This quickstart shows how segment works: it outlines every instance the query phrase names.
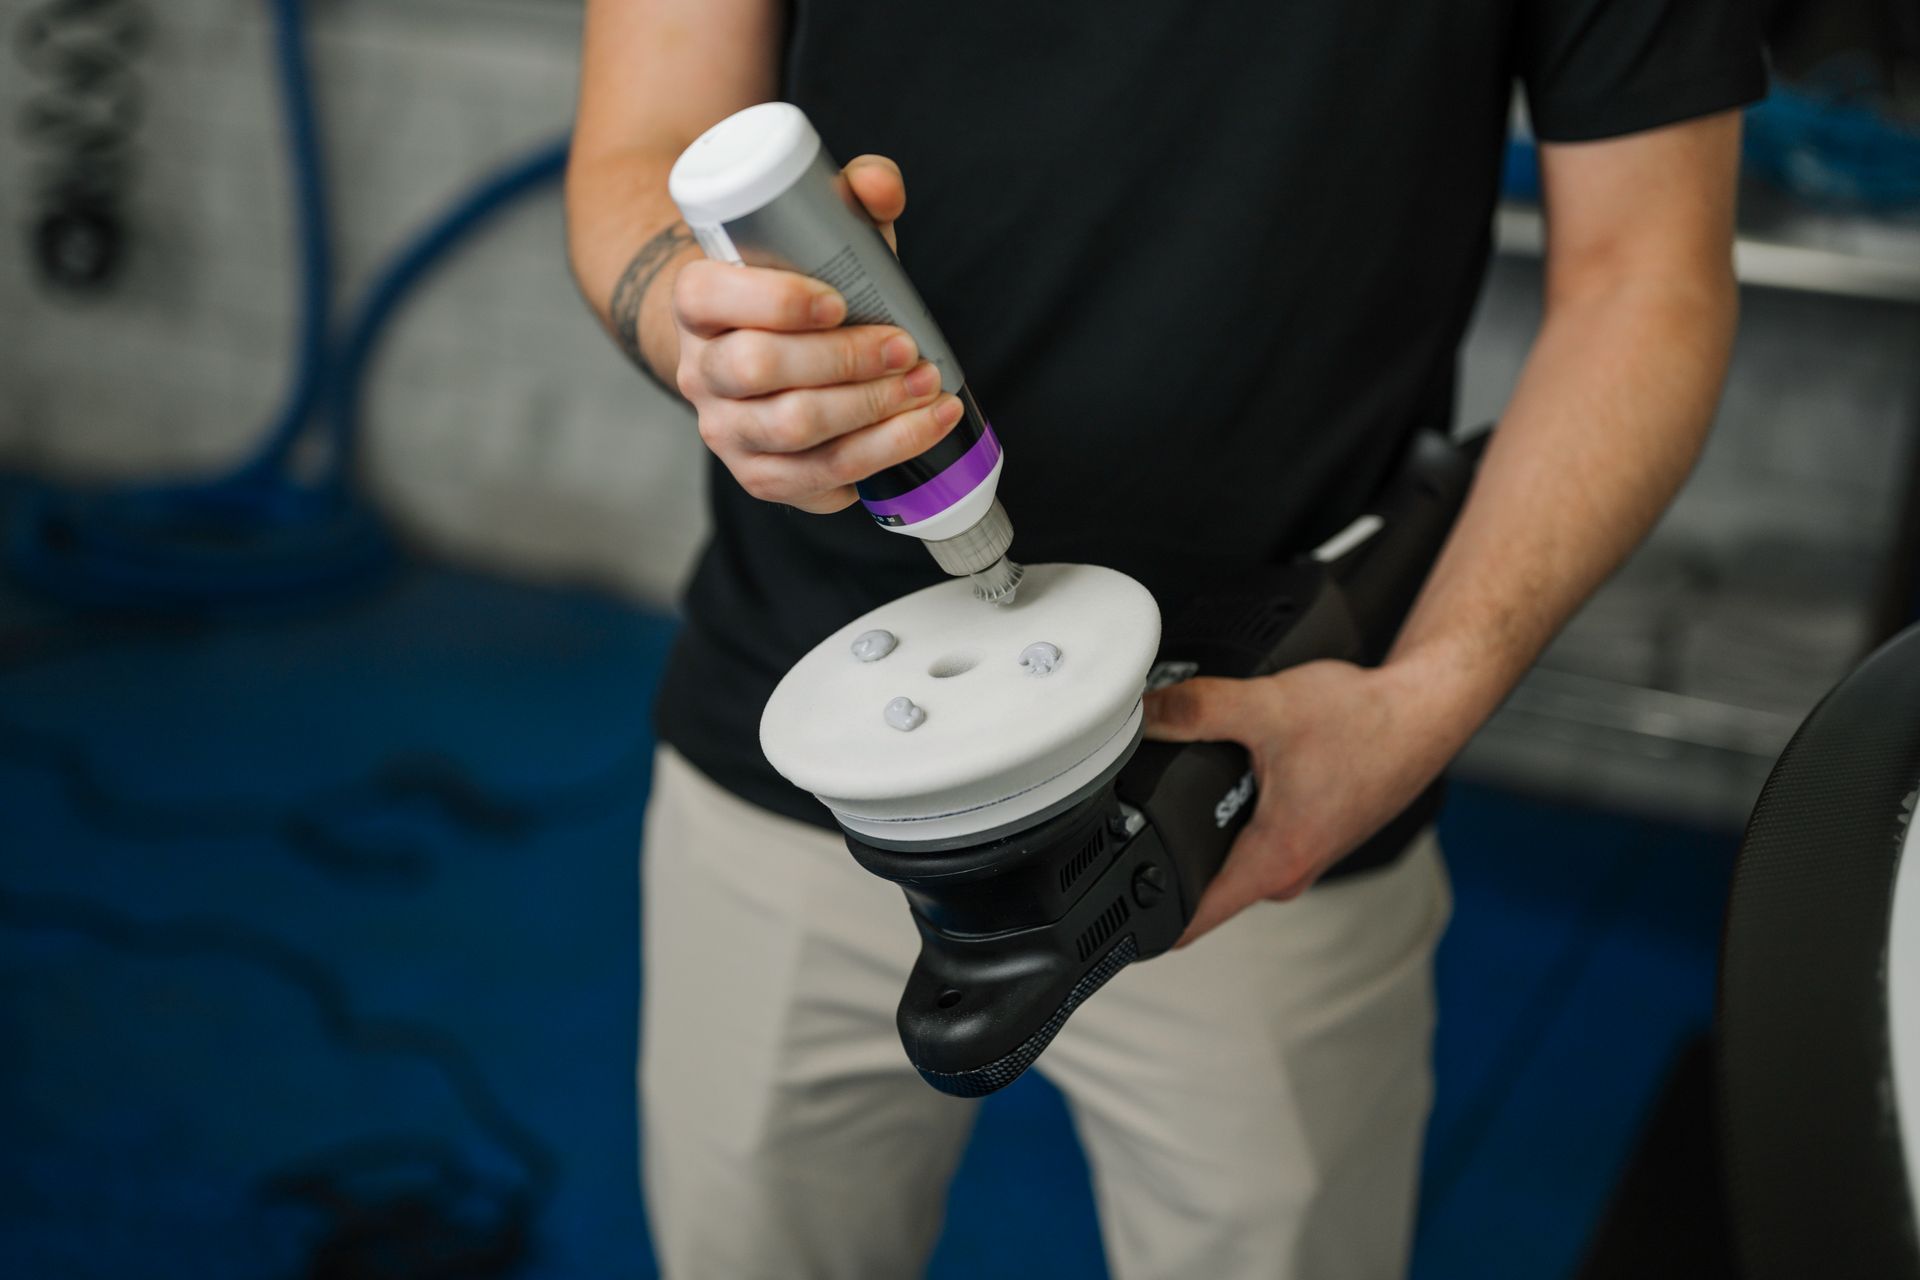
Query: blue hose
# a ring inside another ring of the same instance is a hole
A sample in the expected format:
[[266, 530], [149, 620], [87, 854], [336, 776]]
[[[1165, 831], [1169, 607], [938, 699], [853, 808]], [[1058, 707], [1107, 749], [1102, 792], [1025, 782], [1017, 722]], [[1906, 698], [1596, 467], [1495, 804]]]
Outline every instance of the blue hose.
[[332, 366], [327, 405], [334, 463], [343, 475], [350, 474], [368, 367], [379, 341], [407, 296], [459, 247], [498, 214], [527, 195], [556, 184], [564, 173], [568, 148], [565, 138], [545, 144], [492, 172], [407, 243], [374, 280], [346, 332]]
[[[565, 141], [549, 142], [489, 175], [415, 236], [381, 269], [340, 339], [332, 339], [332, 256], [324, 162], [305, 32], [305, 0], [268, 0], [292, 178], [301, 299], [293, 372], [279, 413], [249, 456], [224, 474], [203, 480], [86, 494], [43, 488], [29, 492], [14, 511], [6, 548], [13, 567], [27, 582], [72, 605], [123, 610], [196, 611], [277, 603], [359, 585], [393, 564], [397, 558], [385, 528], [354, 495], [352, 460], [369, 365], [387, 328], [412, 290], [492, 216], [561, 176]], [[294, 448], [316, 420], [328, 434], [331, 447], [322, 473], [308, 482], [290, 472]]]
[[1776, 83], [1767, 99], [1746, 111], [1742, 152], [1749, 172], [1813, 205], [1872, 214], [1895, 214], [1920, 208], [1920, 128], [1897, 118], [1891, 106], [1892, 92], [1873, 62], [1861, 54], [1832, 57], [1795, 83]]
[[269, 0], [273, 20], [275, 60], [281, 87], [283, 123], [292, 171], [292, 184], [301, 273], [300, 318], [293, 377], [279, 415], [252, 458], [234, 471], [233, 479], [260, 477], [270, 486], [279, 479], [290, 452], [316, 407], [326, 375], [331, 322], [333, 261], [324, 154], [319, 129], [306, 36], [304, 0]]

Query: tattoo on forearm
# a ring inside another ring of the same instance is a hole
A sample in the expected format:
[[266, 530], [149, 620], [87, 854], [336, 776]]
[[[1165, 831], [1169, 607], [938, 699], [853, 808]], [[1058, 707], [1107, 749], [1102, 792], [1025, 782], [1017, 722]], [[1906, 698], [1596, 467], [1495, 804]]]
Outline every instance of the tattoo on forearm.
[[659, 274], [683, 247], [694, 242], [685, 223], [675, 222], [658, 233], [640, 247], [615, 285], [609, 304], [609, 318], [616, 341], [634, 363], [644, 372], [658, 380], [658, 375], [647, 362], [641, 347], [639, 328], [641, 310], [648, 291]]

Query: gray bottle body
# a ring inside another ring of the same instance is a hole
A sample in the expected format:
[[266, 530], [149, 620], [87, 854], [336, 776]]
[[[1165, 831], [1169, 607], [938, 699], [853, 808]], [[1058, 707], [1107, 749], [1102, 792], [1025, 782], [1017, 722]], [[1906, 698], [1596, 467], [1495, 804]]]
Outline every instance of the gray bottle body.
[[705, 254], [720, 261], [795, 271], [831, 285], [847, 301], [847, 324], [892, 324], [905, 330], [940, 374], [942, 389], [959, 396], [963, 416], [946, 437], [920, 455], [875, 473], [855, 486], [869, 515], [882, 526], [926, 540], [949, 571], [972, 573], [1003, 555], [1012, 533], [994, 499], [1002, 463], [1001, 446], [967, 387], [959, 361], [889, 245], [858, 203], [840, 169], [821, 146], [792, 182], [750, 211], [714, 224], [689, 218], [689, 225]]
[[719, 261], [798, 272], [827, 283], [846, 299], [850, 324], [891, 324], [908, 332], [940, 376], [941, 388], [959, 399], [962, 416], [943, 438], [918, 455], [868, 476], [855, 486], [866, 512], [884, 528], [918, 538], [947, 573], [971, 576], [976, 596], [1000, 603], [1011, 601], [1023, 571], [1008, 556], [1014, 531], [996, 495], [1004, 460], [999, 442], [971, 394], [952, 349], [898, 260], [869, 217], [803, 112], [791, 103], [765, 102], [739, 110], [706, 130], [677, 159], [669, 175], [668, 188], [705, 254]]
[[892, 324], [912, 334], [921, 354], [940, 370], [942, 389], [956, 393], [965, 382], [957, 358], [884, 237], [858, 206], [845, 177], [822, 148], [800, 178], [775, 199], [752, 212], [720, 225], [720, 237], [696, 225], [693, 230], [707, 256], [758, 266], [768, 266], [798, 272], [826, 283], [846, 298], [848, 324]]

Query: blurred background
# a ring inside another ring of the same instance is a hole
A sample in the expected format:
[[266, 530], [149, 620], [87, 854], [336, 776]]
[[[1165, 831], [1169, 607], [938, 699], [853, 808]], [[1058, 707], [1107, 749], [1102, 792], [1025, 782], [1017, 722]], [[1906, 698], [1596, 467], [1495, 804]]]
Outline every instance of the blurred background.
[[[652, 744], [646, 720], [680, 582], [703, 535], [701, 447], [688, 414], [635, 374], [592, 322], [565, 273], [557, 182], [581, 19], [577, 0], [0, 0], [0, 1265], [7, 1276], [652, 1276], [634, 1165], [637, 845]], [[1776, 92], [1750, 113], [1741, 245], [1744, 321], [1720, 423], [1701, 468], [1648, 545], [1588, 607], [1464, 756], [1444, 822], [1459, 906], [1440, 960], [1442, 1024], [1415, 1273], [1418, 1277], [1602, 1277], [1628, 1174], [1651, 1157], [1712, 1019], [1719, 922], [1742, 822], [1794, 726], [1866, 651], [1914, 617], [1920, 571], [1920, 17], [1909, 3], [1850, 1], [1774, 7]], [[932, 1275], [1104, 1276], [1085, 1167], [1058, 1096], [1035, 1074], [985, 1103]], [[1493, 269], [1465, 358], [1460, 422], [1497, 419], [1539, 314], [1537, 170], [1518, 112]]]

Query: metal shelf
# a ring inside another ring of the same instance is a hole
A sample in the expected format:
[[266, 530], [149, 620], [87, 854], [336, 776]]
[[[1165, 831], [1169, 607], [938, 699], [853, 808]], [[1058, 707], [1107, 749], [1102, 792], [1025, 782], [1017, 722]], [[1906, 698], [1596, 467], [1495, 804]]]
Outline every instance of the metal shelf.
[[1717, 827], [1738, 827], [1745, 819], [1773, 763], [1799, 723], [1797, 717], [1541, 668], [1534, 670], [1469, 745], [1451, 772], [1458, 777], [1591, 805]]
[[468, 29], [475, 20], [496, 26], [528, 23], [549, 29], [578, 30], [583, 18], [584, 0], [397, 0], [353, 0], [347, 7], [383, 17], [397, 16], [408, 21], [426, 20], [432, 22], [434, 30], [443, 36]]
[[[1920, 304], [1920, 226], [1786, 211], [1775, 207], [1761, 228], [1744, 229], [1736, 243], [1735, 260], [1739, 280], [1750, 285], [1853, 298]], [[1495, 224], [1495, 251], [1508, 256], [1537, 259], [1543, 252], [1545, 233], [1544, 220], [1538, 206], [1507, 202], [1498, 207]]]

